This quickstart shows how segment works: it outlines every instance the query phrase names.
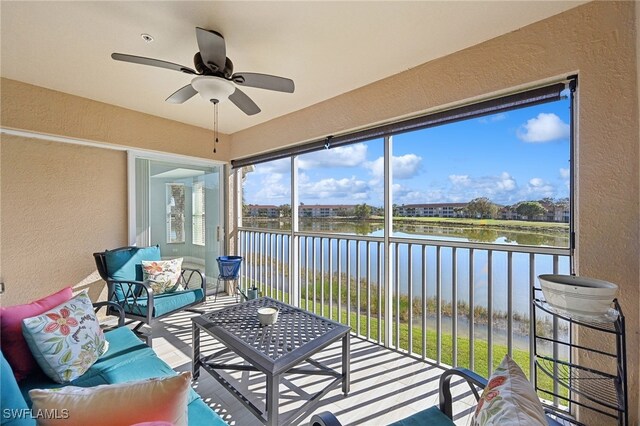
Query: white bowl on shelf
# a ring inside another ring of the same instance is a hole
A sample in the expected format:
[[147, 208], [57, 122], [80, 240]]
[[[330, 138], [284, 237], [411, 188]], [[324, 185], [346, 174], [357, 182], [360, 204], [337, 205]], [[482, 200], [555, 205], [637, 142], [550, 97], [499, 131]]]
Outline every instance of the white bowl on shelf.
[[258, 318], [260, 322], [263, 326], [271, 325], [276, 323], [278, 318], [278, 309], [273, 307], [265, 307], [258, 309], [257, 314], [258, 314]]
[[584, 277], [555, 274], [543, 274], [538, 277], [540, 281], [542, 291], [546, 301], [550, 306], [560, 313], [566, 313], [569, 317], [586, 318], [599, 318], [606, 317], [609, 313], [612, 301], [616, 297], [618, 286], [607, 281]]

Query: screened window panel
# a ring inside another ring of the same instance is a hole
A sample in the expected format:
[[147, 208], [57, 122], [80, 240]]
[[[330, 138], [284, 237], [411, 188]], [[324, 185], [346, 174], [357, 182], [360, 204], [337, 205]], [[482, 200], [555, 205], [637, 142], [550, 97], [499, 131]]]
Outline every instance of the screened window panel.
[[193, 203], [192, 226], [192, 242], [196, 245], [205, 245], [205, 191], [204, 182], [195, 182], [193, 188]]
[[167, 243], [185, 243], [185, 188], [184, 184], [178, 183], [170, 183], [166, 185], [167, 203]]

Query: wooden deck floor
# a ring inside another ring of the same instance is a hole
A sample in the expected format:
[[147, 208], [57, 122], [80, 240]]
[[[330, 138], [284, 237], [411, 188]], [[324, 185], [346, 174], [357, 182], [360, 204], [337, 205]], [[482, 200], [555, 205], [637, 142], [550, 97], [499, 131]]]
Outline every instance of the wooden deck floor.
[[[299, 419], [295, 424], [306, 425], [313, 412], [332, 411], [343, 425], [384, 425], [411, 415], [438, 403], [438, 382], [442, 369], [384, 348], [374, 343], [352, 336], [351, 347], [351, 393], [345, 398], [338, 387], [325, 396], [311, 413]], [[191, 369], [191, 319], [196, 313], [185, 312], [173, 315], [153, 326], [153, 348], [161, 358], [177, 371], [187, 371]], [[261, 424], [242, 404], [206, 372], [201, 370], [200, 378], [192, 384], [206, 403], [231, 425], [248, 426]], [[313, 376], [289, 375], [281, 383], [280, 416], [286, 418], [287, 413], [302, 405], [307, 394], [317, 392], [332, 379]], [[263, 374], [250, 372], [237, 372], [224, 376], [244, 393], [258, 408], [263, 408], [265, 399], [265, 380]], [[466, 385], [459, 383], [452, 390], [457, 396], [454, 403], [455, 423], [462, 426], [468, 423], [475, 401]], [[339, 369], [341, 348], [338, 342], [319, 354], [316, 359], [333, 368]], [[236, 303], [233, 297], [221, 296], [215, 304], [211, 296], [203, 310], [214, 310]], [[211, 337], [201, 334], [203, 353], [221, 349], [222, 345]]]

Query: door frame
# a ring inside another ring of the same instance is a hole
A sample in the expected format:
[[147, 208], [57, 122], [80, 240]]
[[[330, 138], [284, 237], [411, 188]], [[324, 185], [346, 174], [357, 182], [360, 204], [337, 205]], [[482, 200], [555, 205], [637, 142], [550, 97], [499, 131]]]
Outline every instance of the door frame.
[[219, 248], [221, 253], [225, 253], [227, 242], [223, 235], [226, 235], [224, 227], [226, 223], [224, 211], [228, 188], [225, 185], [226, 162], [174, 154], [166, 154], [133, 149], [127, 151], [127, 187], [128, 231], [128, 244], [132, 246], [137, 245], [136, 238], [136, 172], [135, 161], [137, 158], [155, 161], [162, 161], [174, 163], [182, 163], [186, 166], [196, 166], [219, 167], [219, 184], [221, 189], [219, 206], [220, 228]]

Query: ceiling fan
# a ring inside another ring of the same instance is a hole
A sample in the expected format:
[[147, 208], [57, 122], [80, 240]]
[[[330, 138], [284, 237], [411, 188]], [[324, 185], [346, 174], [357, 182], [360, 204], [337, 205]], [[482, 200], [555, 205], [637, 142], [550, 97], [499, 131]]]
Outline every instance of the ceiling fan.
[[199, 50], [194, 56], [194, 64], [195, 70], [185, 66], [161, 60], [119, 53], [114, 53], [110, 56], [115, 60], [164, 68], [181, 72], [195, 76], [189, 84], [181, 88], [168, 97], [166, 101], [172, 103], [179, 104], [183, 103], [198, 93], [206, 100], [216, 105], [227, 98], [241, 110], [248, 115], [254, 115], [262, 110], [243, 92], [236, 85], [290, 93], [294, 92], [294, 82], [290, 79], [266, 74], [252, 73], [233, 73], [233, 63], [226, 55], [225, 39], [219, 32], [196, 27], [196, 37]]

